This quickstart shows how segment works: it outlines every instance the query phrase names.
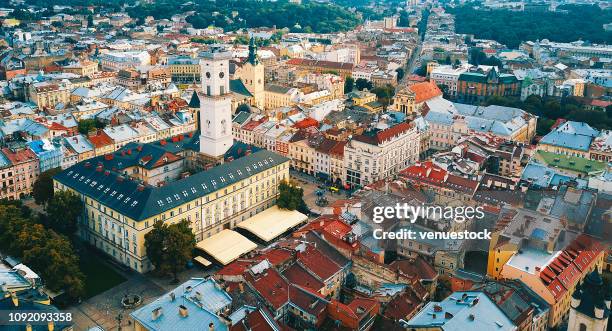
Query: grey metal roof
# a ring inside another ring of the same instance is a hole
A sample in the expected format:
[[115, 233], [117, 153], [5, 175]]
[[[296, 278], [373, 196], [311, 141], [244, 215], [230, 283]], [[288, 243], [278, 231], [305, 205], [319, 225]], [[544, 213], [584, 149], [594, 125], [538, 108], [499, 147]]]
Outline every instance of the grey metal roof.
[[217, 191], [256, 174], [288, 161], [287, 158], [267, 150], [259, 150], [252, 154], [243, 156], [237, 159], [173, 182], [161, 187], [154, 187], [147, 185], [139, 188], [138, 182], [125, 177], [111, 169], [105, 169], [97, 164], [105, 164], [102, 156], [78, 163], [53, 177], [61, 183], [132, 219], [139, 221], [149, 218], [211, 193]]

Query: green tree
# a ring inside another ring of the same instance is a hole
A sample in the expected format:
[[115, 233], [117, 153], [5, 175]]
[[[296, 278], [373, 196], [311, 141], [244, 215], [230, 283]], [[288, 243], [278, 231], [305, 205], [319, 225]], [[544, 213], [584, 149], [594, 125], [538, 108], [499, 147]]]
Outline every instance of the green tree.
[[395, 88], [391, 85], [387, 85], [385, 86], [377, 87], [371, 90], [371, 92], [376, 94], [378, 101], [382, 103], [385, 108], [390, 104], [395, 92]]
[[36, 203], [40, 205], [45, 205], [52, 198], [54, 193], [53, 186], [53, 176], [54, 176], [61, 171], [61, 168], [53, 168], [41, 173], [34, 183], [32, 193]]
[[357, 90], [362, 91], [365, 89], [369, 90], [372, 89], [373, 86], [371, 82], [363, 78], [358, 78], [355, 82], [355, 86]]
[[42, 278], [50, 289], [56, 291], [65, 291], [68, 296], [73, 299], [79, 298], [84, 292], [84, 276], [80, 270], [79, 265], [79, 258], [75, 253], [69, 241], [64, 237], [51, 230], [47, 230], [41, 225], [33, 225], [30, 229], [22, 231], [17, 238], [21, 241], [34, 243], [29, 248], [24, 249], [22, 258], [25, 263], [33, 267], [36, 271], [40, 273]]
[[303, 189], [294, 183], [290, 183], [286, 181], [282, 181], [279, 185], [279, 196], [277, 202], [278, 207], [282, 209], [293, 210], [302, 210], [307, 209], [305, 203], [303, 199]]
[[177, 275], [179, 271], [183, 270], [188, 261], [192, 258], [196, 240], [187, 220], [182, 220], [181, 222], [169, 225], [159, 221], [155, 223], [153, 229], [145, 235], [145, 244], [147, 255], [153, 265], [160, 274], [172, 274], [176, 283], [178, 280]]
[[400, 67], [396, 69], [397, 75], [397, 80], [400, 81], [402, 80], [405, 75], [404, 69]]
[[427, 65], [426, 63], [422, 63], [419, 68], [418, 67], [415, 71], [415, 75], [416, 74], [420, 76], [424, 76], [423, 77], [427, 76]]
[[355, 84], [355, 80], [351, 76], [345, 78], [344, 89], [344, 94], [349, 93], [353, 91]]
[[345, 282], [345, 286], [350, 289], [354, 289], [357, 285], [357, 280], [355, 275], [351, 272], [347, 275]]
[[84, 134], [88, 134], [88, 133], [97, 129], [101, 129], [105, 127], [105, 124], [97, 119], [83, 119], [78, 122], [78, 129], [79, 133]]
[[400, 14], [397, 25], [399, 27], [409, 27], [409, 16], [407, 11], [405, 10], [404, 10], [400, 12]]
[[68, 191], [60, 191], [55, 193], [48, 203], [46, 210], [47, 214], [46, 221], [48, 222], [45, 225], [54, 230], [69, 237], [73, 236], [77, 230], [78, 226], [78, 219], [81, 215], [83, 211], [83, 204], [80, 198], [72, 192]]
[[[455, 15], [456, 32], [463, 34], [472, 34], [479, 39], [493, 39], [513, 49], [518, 48], [521, 42], [530, 40], [532, 41], [546, 39], [559, 42], [570, 42], [582, 39], [597, 43], [609, 43], [612, 38], [612, 33], [603, 29], [603, 25], [612, 21], [612, 11], [603, 9], [596, 5], [565, 5], [557, 7], [564, 10], [538, 12], [537, 15], [530, 11], [521, 12], [509, 10], [486, 10], [474, 8], [473, 2], [462, 6], [446, 7], [448, 13]], [[504, 24], [495, 24], [499, 22], [504, 22]]]
[[443, 92], [443, 98], [448, 99], [449, 99], [449, 93], [448, 95], [449, 87], [445, 84], [438, 84], [438, 88]]
[[91, 14], [87, 16], [87, 27], [89, 28], [93, 28], [94, 24], [93, 17]]
[[452, 61], [450, 55], [447, 55], [445, 59], [444, 63], [448, 65], [452, 64]]
[[70, 298], [75, 299], [82, 295], [84, 287], [84, 277], [79, 268], [78, 257], [69, 241], [64, 237], [51, 230], [46, 229], [42, 224], [38, 224], [27, 218], [23, 210], [15, 205], [0, 203], [0, 248], [5, 252], [21, 259], [27, 265], [40, 275], [48, 288], [54, 291], [65, 291]]

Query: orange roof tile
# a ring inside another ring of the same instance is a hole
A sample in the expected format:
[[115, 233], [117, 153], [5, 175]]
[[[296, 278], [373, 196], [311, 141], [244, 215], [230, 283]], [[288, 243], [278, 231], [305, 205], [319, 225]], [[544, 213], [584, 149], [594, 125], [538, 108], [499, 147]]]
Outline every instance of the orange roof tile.
[[437, 96], [441, 96], [442, 92], [435, 83], [430, 81], [431, 82], [423, 82], [414, 84], [408, 87], [411, 91], [415, 93], [415, 103], [421, 103], [430, 99]]

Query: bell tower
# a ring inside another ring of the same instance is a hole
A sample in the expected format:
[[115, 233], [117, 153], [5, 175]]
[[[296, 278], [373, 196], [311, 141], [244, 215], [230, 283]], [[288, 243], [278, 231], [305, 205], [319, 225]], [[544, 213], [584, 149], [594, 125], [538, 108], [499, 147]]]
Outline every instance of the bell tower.
[[201, 84], [202, 88], [199, 94], [200, 104], [199, 114], [200, 134], [200, 152], [212, 158], [219, 158], [223, 156], [233, 144], [232, 128], [231, 124], [231, 99], [229, 79], [229, 60], [231, 57], [231, 53], [217, 46], [212, 46], [210, 50], [202, 54], [202, 58], [200, 62], [201, 72]]
[[253, 96], [256, 107], [263, 109], [265, 104], [265, 93], [264, 86], [265, 82], [264, 65], [260, 61], [257, 55], [257, 46], [254, 37], [251, 37], [249, 44], [249, 54], [246, 63], [243, 64], [241, 78], [246, 88]]

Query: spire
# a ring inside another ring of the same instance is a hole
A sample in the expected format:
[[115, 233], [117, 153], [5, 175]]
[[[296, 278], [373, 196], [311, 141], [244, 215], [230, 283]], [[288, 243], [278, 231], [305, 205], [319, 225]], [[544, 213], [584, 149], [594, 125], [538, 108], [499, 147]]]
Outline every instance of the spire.
[[259, 62], [257, 55], [257, 46], [255, 42], [255, 37], [251, 37], [249, 43], [249, 51], [248, 62], [252, 64], [253, 65], [257, 65]]

